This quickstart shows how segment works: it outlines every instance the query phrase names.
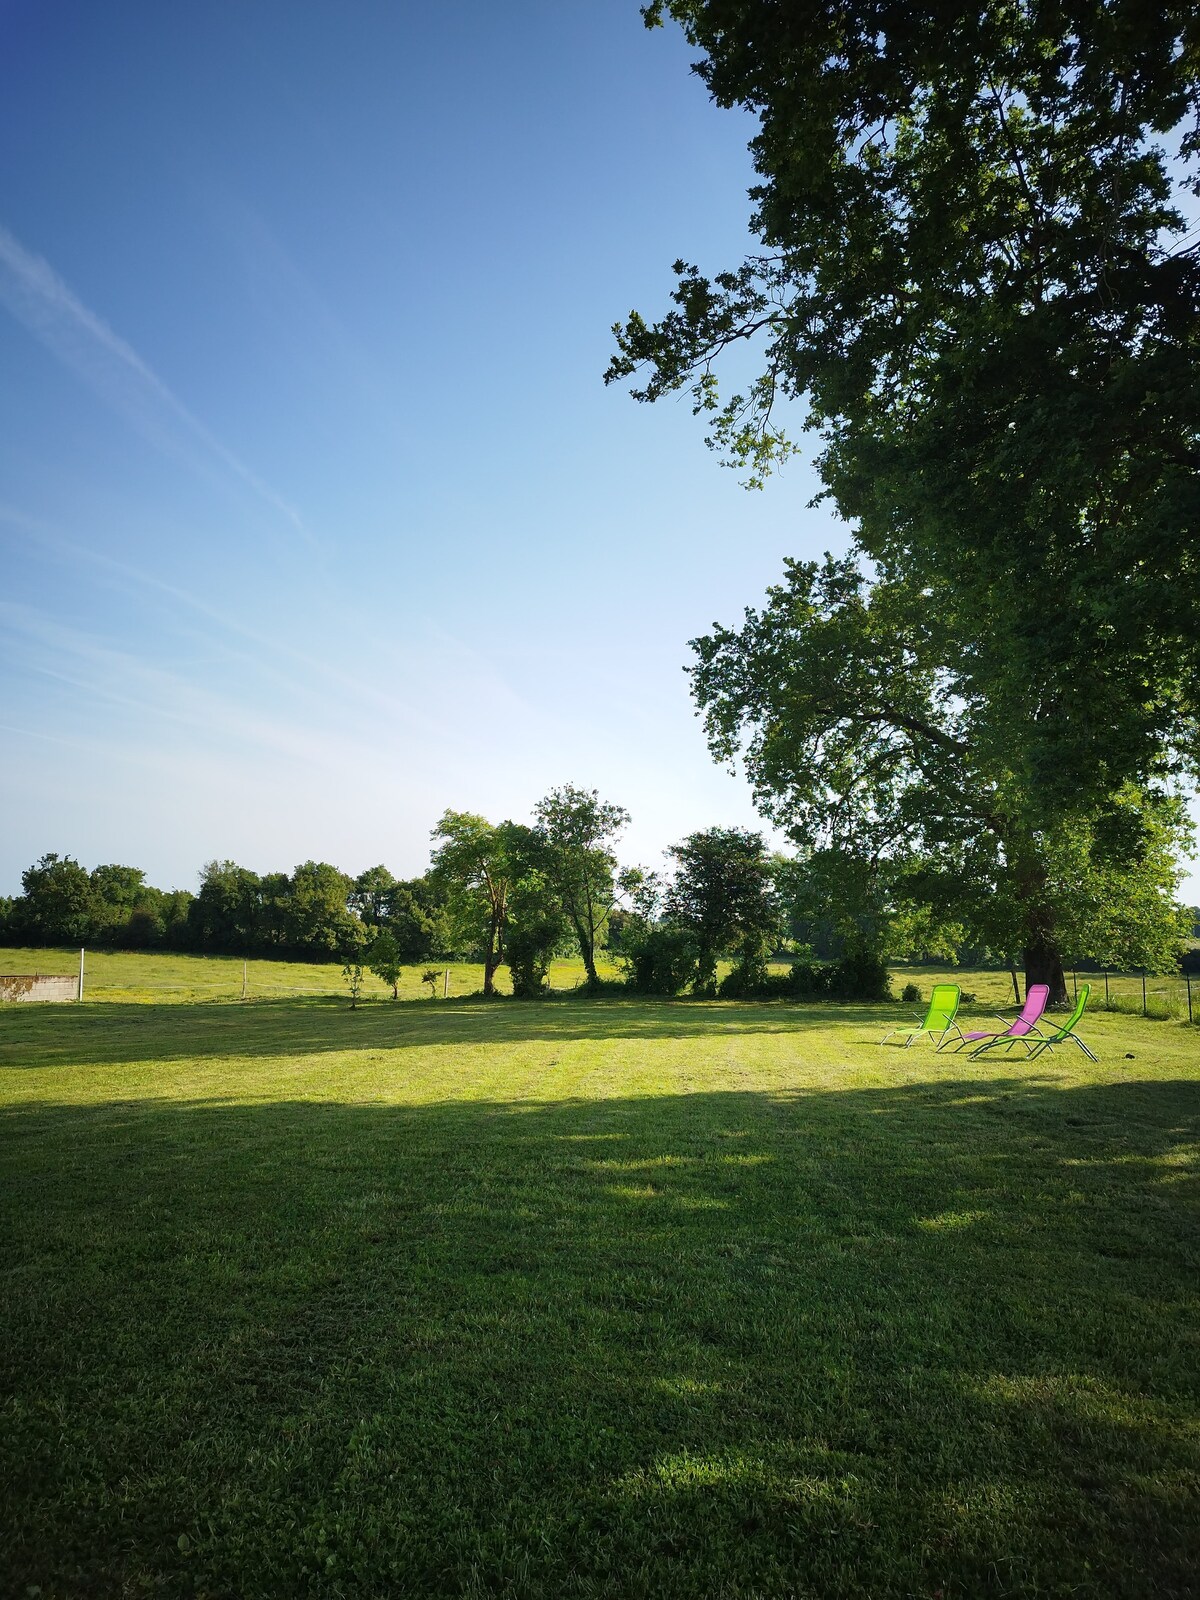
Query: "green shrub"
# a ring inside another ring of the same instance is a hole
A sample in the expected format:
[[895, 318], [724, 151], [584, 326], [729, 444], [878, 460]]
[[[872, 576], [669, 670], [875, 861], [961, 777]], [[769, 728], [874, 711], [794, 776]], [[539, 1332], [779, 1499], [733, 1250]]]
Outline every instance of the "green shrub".
[[[788, 999], [798, 1001], [825, 999], [873, 1000], [892, 999], [886, 963], [867, 952], [857, 952], [832, 962], [818, 960], [808, 955], [794, 961], [787, 974], [769, 973], [763, 961], [741, 962], [715, 987], [693, 985], [693, 994], [702, 999], [716, 994], [723, 999]], [[622, 954], [627, 970], [626, 987], [640, 994], [675, 995], [695, 976], [696, 946], [686, 930], [659, 925], [643, 930]]]
[[504, 959], [509, 969], [513, 997], [519, 999], [539, 999], [547, 993], [547, 980], [553, 957], [564, 942], [568, 929], [562, 909], [542, 874], [531, 870], [510, 886], [507, 903], [507, 923], [504, 940]]
[[639, 994], [670, 996], [676, 995], [692, 978], [696, 970], [697, 949], [694, 939], [686, 930], [666, 925], [654, 925], [626, 935], [626, 949], [623, 953], [627, 976], [626, 981], [628, 988]]
[[918, 985], [912, 982], [908, 982], [904, 987], [901, 994], [901, 1001], [909, 1003], [922, 1003], [922, 993]]
[[547, 980], [554, 952], [561, 937], [561, 922], [556, 916], [541, 917], [527, 912], [523, 921], [508, 928], [505, 943], [505, 959], [509, 969], [513, 997], [520, 999], [541, 999], [547, 991]]
[[377, 933], [362, 958], [370, 971], [383, 982], [391, 986], [393, 999], [398, 998], [398, 986], [402, 971], [402, 963], [398, 945], [390, 930], [384, 928]]
[[847, 951], [840, 961], [834, 964], [829, 991], [832, 997], [841, 999], [871, 1001], [892, 999], [887, 963], [881, 957], [868, 950]]
[[721, 982], [717, 991], [720, 997], [738, 999], [765, 996], [769, 974], [767, 966], [765, 949], [756, 943], [742, 957]]
[[828, 995], [833, 964], [819, 961], [809, 957], [794, 962], [788, 977], [789, 989], [793, 998], [802, 999], [823, 998]]
[[795, 997], [792, 972], [786, 973], [768, 973], [764, 978], [759, 992], [762, 998], [771, 999], [791, 999]]

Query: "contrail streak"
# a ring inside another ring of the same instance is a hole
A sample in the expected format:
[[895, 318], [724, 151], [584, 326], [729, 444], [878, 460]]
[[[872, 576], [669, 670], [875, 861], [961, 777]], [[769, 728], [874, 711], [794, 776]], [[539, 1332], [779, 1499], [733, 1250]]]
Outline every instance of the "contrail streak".
[[224, 445], [195, 417], [129, 344], [80, 301], [47, 261], [27, 251], [7, 229], [0, 225], [0, 298], [14, 317], [109, 404], [132, 420], [158, 444], [164, 446], [162, 419], [171, 419], [265, 503], [284, 516], [306, 540], [313, 541], [298, 512]]

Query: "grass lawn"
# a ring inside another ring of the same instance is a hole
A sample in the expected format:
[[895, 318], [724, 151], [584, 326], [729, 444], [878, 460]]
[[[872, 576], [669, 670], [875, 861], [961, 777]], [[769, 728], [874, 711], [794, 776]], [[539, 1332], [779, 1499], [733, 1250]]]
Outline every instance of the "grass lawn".
[[1099, 1014], [1083, 1030], [1099, 1054], [980, 1061], [874, 1044], [903, 1008], [626, 1002], [336, 1004], [306, 998], [180, 1005], [116, 999], [81, 1006], [0, 1007], [0, 1201], [3, 1223], [0, 1593], [15, 1596], [686, 1596], [754, 1600], [838, 1596], [1195, 1596], [1200, 1559], [1200, 1245], [1195, 1164], [1200, 1133], [1200, 1034], [1179, 1024]]

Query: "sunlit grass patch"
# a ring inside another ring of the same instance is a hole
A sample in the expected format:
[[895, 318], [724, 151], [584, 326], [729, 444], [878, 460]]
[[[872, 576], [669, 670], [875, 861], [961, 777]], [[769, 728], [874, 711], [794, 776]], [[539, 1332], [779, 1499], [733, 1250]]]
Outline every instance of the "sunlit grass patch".
[[985, 1220], [988, 1213], [981, 1210], [948, 1211], [936, 1216], [917, 1219], [917, 1225], [921, 1228], [932, 1231], [943, 1231], [969, 1228]]

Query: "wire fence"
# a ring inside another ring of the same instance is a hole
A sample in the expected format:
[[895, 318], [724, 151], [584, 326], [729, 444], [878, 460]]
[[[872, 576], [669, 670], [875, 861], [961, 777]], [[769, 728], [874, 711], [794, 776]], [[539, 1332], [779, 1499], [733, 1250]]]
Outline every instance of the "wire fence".
[[[0, 976], [69, 975], [74, 984], [82, 973], [82, 997], [85, 1001], [124, 1004], [167, 1004], [331, 1000], [348, 1002], [349, 989], [341, 963], [272, 960], [264, 958], [151, 951], [85, 951], [80, 951], [11, 947], [0, 949]], [[395, 997], [401, 1000], [463, 999], [482, 992], [485, 971], [482, 963], [441, 959], [406, 964], [398, 974]], [[563, 992], [578, 988], [586, 976], [579, 960], [555, 960], [549, 974], [550, 988]], [[360, 998], [365, 1001], [392, 999], [392, 986], [367, 971], [363, 975]], [[494, 978], [497, 993], [511, 993], [510, 970], [501, 966]], [[601, 962], [601, 976], [611, 976], [616, 969]], [[7, 998], [0, 988], [0, 1004]]]
[[[347, 999], [347, 987], [340, 964], [148, 952], [95, 952], [87, 951], [82, 996], [89, 1001], [165, 1003]], [[1089, 1006], [1159, 1020], [1182, 1020], [1200, 1025], [1200, 973], [1151, 974], [1137, 969], [1067, 970], [1068, 993], [1073, 1001], [1084, 983], [1092, 985]], [[963, 988], [964, 1000], [986, 1006], [1012, 1007], [1021, 1001], [1007, 969], [937, 969], [900, 962], [893, 967], [892, 980], [897, 996], [909, 981], [924, 995], [935, 981], [954, 981]], [[481, 964], [441, 960], [405, 966], [397, 986], [399, 999], [465, 998], [482, 990], [484, 972]], [[0, 951], [0, 973], [79, 975], [79, 951], [7, 949]], [[554, 961], [549, 977], [550, 989], [561, 992], [577, 989], [585, 977], [579, 960]], [[362, 992], [365, 1000], [391, 998], [391, 987], [367, 973]], [[502, 967], [495, 976], [498, 991], [509, 992], [508, 970]], [[607, 962], [601, 966], [601, 977], [619, 977], [619, 969]], [[780, 963], [774, 970], [787, 971], [787, 963]]]
[[1104, 969], [1099, 971], [1071, 971], [1068, 976], [1074, 999], [1081, 984], [1090, 983], [1092, 987], [1091, 1004], [1111, 1010], [1166, 1020], [1186, 1018], [1190, 1023], [1200, 1018], [1200, 979], [1187, 972], [1166, 975], [1149, 973], [1140, 970], [1122, 971]]
[[[1200, 973], [1181, 970], [1168, 974], [1156, 974], [1137, 969], [1066, 967], [1067, 999], [1073, 1003], [1085, 983], [1090, 985], [1089, 1010], [1107, 1010], [1164, 1021], [1177, 1020], [1200, 1025]], [[898, 995], [905, 983], [911, 983], [925, 999], [936, 981], [959, 984], [964, 1001], [993, 1009], [1019, 1009], [1025, 988], [1021, 972], [1014, 975], [1006, 968], [948, 968], [904, 963], [892, 966], [892, 983]]]

